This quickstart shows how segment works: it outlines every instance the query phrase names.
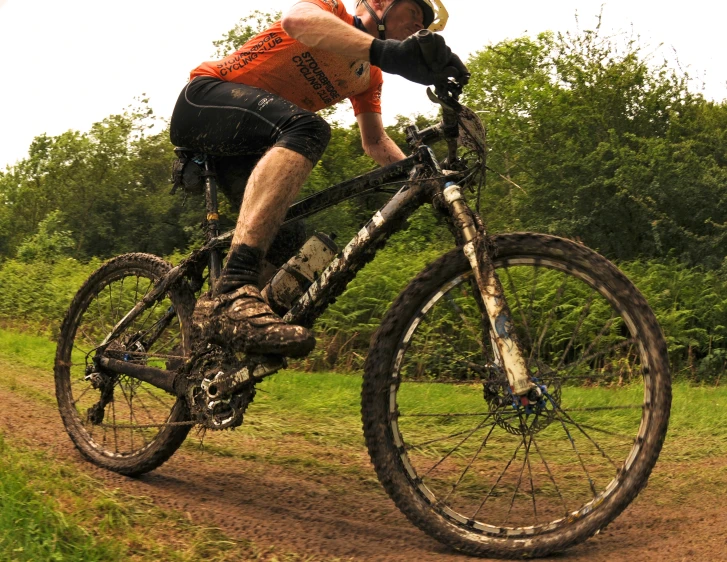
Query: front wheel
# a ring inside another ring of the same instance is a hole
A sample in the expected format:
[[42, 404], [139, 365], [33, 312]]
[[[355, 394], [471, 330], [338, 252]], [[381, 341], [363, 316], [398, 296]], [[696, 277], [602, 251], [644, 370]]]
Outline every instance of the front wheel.
[[403, 513], [418, 527], [451, 547], [474, 555], [512, 558], [542, 556], [565, 549], [592, 536], [620, 514], [645, 485], [662, 447], [668, 425], [671, 391], [666, 346], [656, 319], [642, 295], [616, 267], [595, 252], [565, 239], [535, 234], [511, 234], [494, 237], [494, 261], [532, 379], [545, 390], [539, 401], [520, 401], [513, 397], [492, 345], [469, 265], [461, 249], [454, 250], [427, 267], [396, 299], [374, 337], [365, 367], [362, 401], [364, 431], [369, 452], [381, 483]]

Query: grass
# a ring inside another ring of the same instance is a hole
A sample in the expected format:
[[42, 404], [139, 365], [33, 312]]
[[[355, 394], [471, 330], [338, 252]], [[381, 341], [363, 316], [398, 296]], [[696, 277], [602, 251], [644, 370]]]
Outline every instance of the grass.
[[182, 514], [161, 511], [147, 498], [130, 496], [115, 490], [108, 490], [101, 483], [66, 464], [20, 445], [11, 444], [0, 434], [0, 559], [4, 561], [114, 561], [119, 560], [188, 562], [202, 559], [222, 562], [245, 560], [285, 561], [295, 562], [309, 559], [292, 553], [275, 553], [268, 549], [260, 549], [250, 542], [230, 539], [217, 529], [191, 524]]
[[[240, 434], [249, 443], [260, 442], [276, 450], [275, 441], [289, 439], [300, 439], [311, 444], [334, 447], [338, 449], [362, 451], [363, 443], [360, 413], [361, 376], [356, 374], [324, 373], [307, 373], [284, 371], [258, 385], [256, 398], [248, 411], [244, 425], [235, 432], [218, 434], [226, 437], [209, 446], [223, 454], [227, 446]], [[686, 383], [675, 383], [673, 389], [673, 400], [669, 433], [667, 441], [675, 459], [693, 460], [727, 453], [727, 419], [716, 414], [727, 405], [727, 386], [696, 386]], [[40, 370], [35, 376], [51, 378], [56, 343], [46, 338], [0, 329], [0, 359]], [[424, 384], [404, 397], [414, 404], [426, 404], [426, 410], [435, 411], [439, 402], [449, 408], [458, 401], [457, 409], [461, 411], [469, 407], [466, 402], [472, 399], [472, 393], [463, 387], [445, 388]], [[568, 389], [570, 405], [588, 406], [601, 405], [618, 401], [638, 401], [639, 387], [616, 391], [605, 388]], [[1, 376], [3, 384], [14, 390], [26, 391], [38, 398], [44, 393], [28, 384], [22, 384], [10, 373], [4, 372]], [[620, 413], [608, 413], [610, 424], [619, 424]], [[261, 457], [248, 451], [237, 454], [253, 458]], [[264, 456], [281, 458], [276, 453]]]
[[[286, 371], [266, 380], [257, 387], [257, 394], [245, 417], [245, 424], [233, 432], [209, 433], [202, 440], [206, 453], [257, 462], [262, 467], [273, 464], [312, 480], [323, 478], [333, 493], [344, 493], [353, 486], [361, 489], [381, 489], [366, 455], [360, 420], [361, 375], [333, 373], [305, 373]], [[678, 504], [700, 489], [706, 490], [727, 485], [727, 470], [721, 464], [713, 469], [705, 468], [714, 458], [727, 456], [727, 421], [717, 414], [727, 402], [727, 388], [676, 383], [669, 433], [657, 468], [650, 481], [650, 488], [660, 490], [659, 501]], [[0, 385], [35, 400], [52, 400], [52, 367], [55, 345], [42, 338], [0, 330], [0, 361], [13, 368], [0, 369]], [[475, 412], [483, 408], [481, 391], [463, 386], [413, 385], [407, 394], [400, 395], [400, 405], [411, 413], [455, 410]], [[568, 388], [563, 390], [571, 407], [588, 407], [627, 403], [639, 404], [642, 387], [636, 384], [628, 387], [608, 388]], [[416, 422], [406, 429], [410, 442], [424, 442], [435, 436], [453, 434], [466, 427], [460, 420], [440, 420], [414, 418]], [[590, 413], [586, 421], [633, 437], [641, 411], [636, 409]], [[512, 451], [512, 438], [501, 432], [492, 439], [492, 446], [482, 453], [481, 475], [490, 470], [485, 461], [491, 465], [502, 460], [503, 451]], [[583, 479], [577, 468], [578, 458], [563, 456], [556, 468], [575, 486], [581, 486]], [[442, 466], [442, 486], [454, 470], [466, 464], [469, 452], [464, 449], [449, 459], [449, 467]], [[549, 435], [556, 447], [569, 448], [560, 425], [554, 422], [542, 432], [543, 439]], [[445, 448], [437, 445], [416, 451], [420, 459], [440, 457]], [[473, 482], [465, 478], [462, 483], [463, 499], [470, 491], [473, 498], [479, 493]], [[201, 440], [190, 437], [184, 446], [188, 451], [199, 448]], [[516, 481], [518, 468], [513, 466], [514, 473], [502, 480]], [[193, 545], [180, 550], [182, 559]], [[218, 545], [218, 556], [226, 556], [224, 549]], [[125, 516], [112, 517], [113, 521], [123, 521]], [[103, 542], [91, 544], [93, 548], [101, 548]], [[584, 452], [598, 458], [597, 451]], [[547, 484], [547, 477], [541, 473], [540, 479]], [[627, 441], [624, 452], [631, 447]], [[128, 546], [124, 537], [119, 539]]]
[[22, 364], [29, 367], [52, 370], [55, 353], [56, 343], [49, 338], [0, 328], [0, 356], [8, 360]]
[[[218, 529], [192, 524], [183, 514], [158, 510], [148, 498], [131, 496], [107, 488], [100, 482], [66, 463], [14, 441], [0, 433], [0, 561], [107, 561], [124, 560], [153, 561], [164, 560], [185, 562], [203, 559], [214, 561], [312, 562], [315, 558], [258, 546], [251, 542], [230, 539]], [[52, 393], [52, 369], [56, 344], [43, 337], [0, 330], [0, 386], [38, 402], [54, 405], [55, 399]]]

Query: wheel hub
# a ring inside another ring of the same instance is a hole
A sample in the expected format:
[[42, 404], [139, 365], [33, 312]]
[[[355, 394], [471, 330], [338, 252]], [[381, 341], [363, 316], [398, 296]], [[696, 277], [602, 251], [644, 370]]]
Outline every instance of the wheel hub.
[[506, 376], [500, 367], [491, 370], [491, 377], [483, 382], [483, 396], [494, 419], [499, 426], [509, 433], [517, 435], [534, 435], [552, 423], [556, 417], [556, 410], [561, 400], [561, 384], [559, 378], [540, 373], [532, 379], [536, 386], [527, 396], [517, 396], [513, 394]]

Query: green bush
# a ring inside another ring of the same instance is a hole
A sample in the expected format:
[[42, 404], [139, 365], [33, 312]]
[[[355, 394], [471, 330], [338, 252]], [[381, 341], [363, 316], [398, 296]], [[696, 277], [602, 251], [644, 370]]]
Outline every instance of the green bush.
[[[644, 294], [654, 310], [666, 337], [672, 369], [675, 374], [695, 381], [714, 382], [721, 378], [727, 367], [727, 270], [704, 270], [698, 267], [688, 267], [678, 261], [626, 261], [618, 264]], [[318, 321], [316, 327], [319, 342], [316, 351], [300, 365], [309, 370], [339, 369], [347, 371], [361, 369], [370, 339], [393, 300], [416, 274], [452, 246], [443, 242], [431, 243], [431, 232], [439, 232], [434, 220], [423, 216], [416, 219], [409, 230], [396, 236], [350, 284], [346, 290]], [[96, 259], [85, 264], [67, 257], [52, 263], [40, 261], [28, 263], [10, 259], [0, 266], [0, 319], [15, 326], [56, 336], [63, 317], [76, 291], [101, 262]], [[546, 306], [551, 292], [543, 291], [538, 294], [543, 303], [534, 302], [534, 306]], [[577, 299], [571, 303], [571, 316], [580, 314]], [[182, 255], [168, 258], [176, 264]], [[552, 338], [563, 337], [553, 329]]]
[[0, 268], [0, 318], [18, 325], [30, 327], [52, 335], [56, 334], [65, 313], [74, 295], [84, 281], [101, 263], [96, 259], [84, 264], [70, 257], [55, 262], [37, 261], [27, 263], [17, 260], [7, 260]]

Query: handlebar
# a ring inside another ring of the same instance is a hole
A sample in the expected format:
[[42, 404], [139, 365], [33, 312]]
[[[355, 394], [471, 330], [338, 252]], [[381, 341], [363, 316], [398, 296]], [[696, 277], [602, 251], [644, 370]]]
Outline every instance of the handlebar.
[[[447, 78], [435, 84], [434, 83], [436, 96], [445, 103], [453, 105], [456, 110], [459, 105], [458, 100], [462, 92], [463, 85], [451, 78]], [[425, 61], [431, 68], [437, 56], [436, 47], [435, 34], [427, 29], [424, 29], [417, 32], [415, 36], [422, 52], [423, 57]]]

